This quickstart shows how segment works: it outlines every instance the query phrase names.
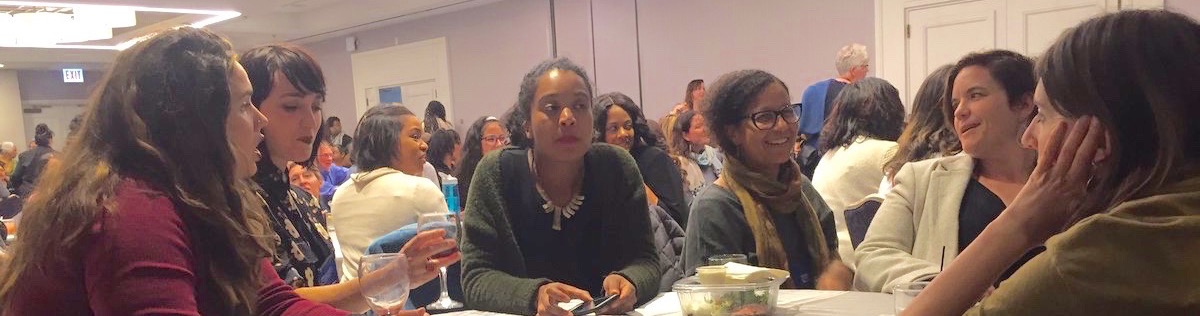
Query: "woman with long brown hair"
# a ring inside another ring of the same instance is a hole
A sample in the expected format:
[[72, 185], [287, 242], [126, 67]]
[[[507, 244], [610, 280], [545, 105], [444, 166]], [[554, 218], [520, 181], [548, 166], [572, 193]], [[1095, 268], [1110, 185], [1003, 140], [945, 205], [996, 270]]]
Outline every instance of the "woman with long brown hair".
[[897, 142], [897, 152], [883, 165], [883, 172], [887, 178], [883, 185], [887, 187], [879, 191], [884, 194], [888, 191], [897, 172], [905, 163], [952, 155], [961, 151], [961, 145], [951, 123], [943, 113], [954, 111], [945, 109], [950, 105], [944, 98], [948, 77], [954, 65], [947, 64], [936, 69], [927, 77], [917, 91], [912, 107], [912, 111], [906, 119], [907, 123]]
[[14, 245], [12, 260], [0, 275], [0, 304], [9, 315], [60, 315], [166, 313], [240, 315], [276, 313], [343, 314], [326, 306], [303, 301], [276, 277], [265, 258], [269, 252], [264, 242], [261, 214], [249, 200], [242, 180], [254, 174], [260, 131], [267, 120], [250, 102], [251, 87], [244, 70], [237, 64], [229, 42], [208, 31], [188, 27], [164, 31], [122, 52], [89, 106], [78, 139], [69, 144], [58, 167], [49, 169], [23, 212], [21, 240]]
[[[1037, 71], [1040, 80], [1033, 99], [1039, 112], [1021, 139], [1026, 147], [1038, 149], [1038, 162], [1026, 185], [996, 220], [904, 311], [910, 315], [1080, 315], [1200, 315], [1200, 256], [1196, 251], [1200, 244], [1200, 128], [1193, 122], [1200, 114], [1200, 91], [1189, 78], [1200, 71], [1200, 23], [1177, 13], [1158, 11], [1124, 11], [1091, 19], [1067, 32], [1043, 54]], [[979, 304], [974, 304], [997, 276], [1026, 250], [1043, 243], [1047, 250], [1024, 265]]]

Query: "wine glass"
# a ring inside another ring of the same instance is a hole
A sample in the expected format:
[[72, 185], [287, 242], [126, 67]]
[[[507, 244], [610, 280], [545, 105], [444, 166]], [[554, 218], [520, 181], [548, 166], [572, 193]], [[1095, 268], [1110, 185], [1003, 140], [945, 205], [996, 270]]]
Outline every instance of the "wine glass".
[[[439, 229], [444, 229], [449, 237], [453, 237], [458, 240], [459, 228], [461, 224], [457, 214], [448, 212], [438, 212], [420, 215], [418, 223], [418, 231], [422, 232]], [[439, 268], [440, 290], [440, 298], [436, 301], [426, 306], [427, 310], [434, 311], [458, 309], [463, 307], [463, 304], [452, 299], [448, 294], [447, 279], [446, 275], [447, 271], [446, 267]], [[456, 248], [434, 255], [433, 259], [443, 258], [451, 255], [458, 251], [457, 246]]]
[[409, 284], [407, 258], [402, 254], [396, 253], [366, 254], [361, 259], [358, 274], [362, 294], [366, 299], [372, 310], [378, 315], [390, 315], [392, 310], [398, 310], [402, 308], [409, 295]]

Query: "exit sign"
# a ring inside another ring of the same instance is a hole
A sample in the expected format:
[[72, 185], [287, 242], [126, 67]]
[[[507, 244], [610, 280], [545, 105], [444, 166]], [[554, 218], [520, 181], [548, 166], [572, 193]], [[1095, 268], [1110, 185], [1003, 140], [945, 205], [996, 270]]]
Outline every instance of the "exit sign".
[[62, 69], [63, 77], [63, 82], [68, 83], [80, 83], [84, 82], [84, 76], [83, 69]]

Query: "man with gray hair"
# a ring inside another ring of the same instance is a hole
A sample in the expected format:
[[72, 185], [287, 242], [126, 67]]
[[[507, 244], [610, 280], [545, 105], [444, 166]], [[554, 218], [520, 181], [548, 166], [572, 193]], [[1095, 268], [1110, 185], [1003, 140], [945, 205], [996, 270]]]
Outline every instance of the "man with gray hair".
[[16, 165], [15, 158], [17, 155], [17, 149], [14, 143], [10, 142], [0, 143], [0, 199], [6, 198], [9, 194], [8, 186], [9, 182], [9, 176], [14, 170]]
[[865, 45], [854, 43], [841, 48], [837, 54], [835, 64], [838, 74], [835, 78], [820, 81], [809, 86], [803, 93], [801, 102], [802, 106], [794, 108], [800, 118], [799, 134], [806, 137], [805, 145], [798, 157], [801, 162], [801, 169], [810, 179], [820, 157], [820, 153], [815, 150], [819, 140], [820, 132], [826, 118], [832, 109], [832, 103], [842, 89], [847, 85], [865, 78], [869, 70], [869, 58]]

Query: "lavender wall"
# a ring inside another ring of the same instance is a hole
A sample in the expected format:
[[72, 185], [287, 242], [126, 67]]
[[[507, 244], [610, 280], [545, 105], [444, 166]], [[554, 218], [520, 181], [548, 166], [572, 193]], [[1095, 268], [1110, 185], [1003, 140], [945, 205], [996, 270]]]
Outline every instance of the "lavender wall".
[[20, 84], [21, 100], [70, 100], [87, 99], [104, 74], [104, 71], [84, 70], [85, 83], [64, 83], [61, 70], [21, 70], [16, 73]]
[[[455, 105], [453, 123], [462, 130], [479, 116], [501, 114], [514, 102], [522, 75], [535, 64], [550, 56], [550, 9], [548, 1], [517, 0], [505, 1], [356, 33], [359, 52], [440, 37], [446, 37], [452, 90]], [[353, 98], [353, 78], [351, 72], [350, 52], [345, 51], [345, 38], [336, 38], [306, 45], [322, 65], [327, 80], [326, 115], [339, 116], [348, 132], [358, 123]]]
[[1200, 19], [1200, 1], [1194, 0], [1165, 0], [1165, 7], [1169, 10], [1188, 15], [1196, 19]]
[[[700, 1], [678, 0], [554, 0], [554, 30], [556, 46], [551, 46], [551, 0], [510, 0], [357, 33], [359, 52], [443, 36], [447, 38], [456, 125], [465, 125], [480, 115], [499, 115], [515, 100], [520, 78], [533, 64], [550, 57], [552, 49], [580, 64], [595, 78], [597, 93], [621, 91], [640, 101], [650, 117], [660, 116], [681, 100], [686, 83], [695, 77], [713, 81], [722, 73], [745, 68], [762, 68], [778, 75], [797, 91], [814, 81], [832, 76], [835, 50], [851, 41], [872, 45], [874, 10], [872, 0], [854, 0], [831, 2], [776, 0], [752, 1], [710, 0]], [[344, 37], [307, 44], [325, 69], [329, 90], [326, 105], [328, 115], [340, 116], [348, 128], [355, 123], [349, 53], [344, 50]], [[836, 26], [837, 36], [827, 35]]]
[[682, 102], [688, 81], [699, 78], [710, 84], [721, 74], [740, 69], [755, 68], [770, 72], [782, 79], [791, 88], [793, 100], [799, 100], [802, 90], [810, 83], [835, 76], [834, 58], [839, 48], [851, 42], [867, 44], [871, 53], [874, 40], [874, 2], [869, 0], [823, 1], [715, 1], [658, 0], [638, 2], [644, 107], [651, 118], [663, 115], [676, 103]]

